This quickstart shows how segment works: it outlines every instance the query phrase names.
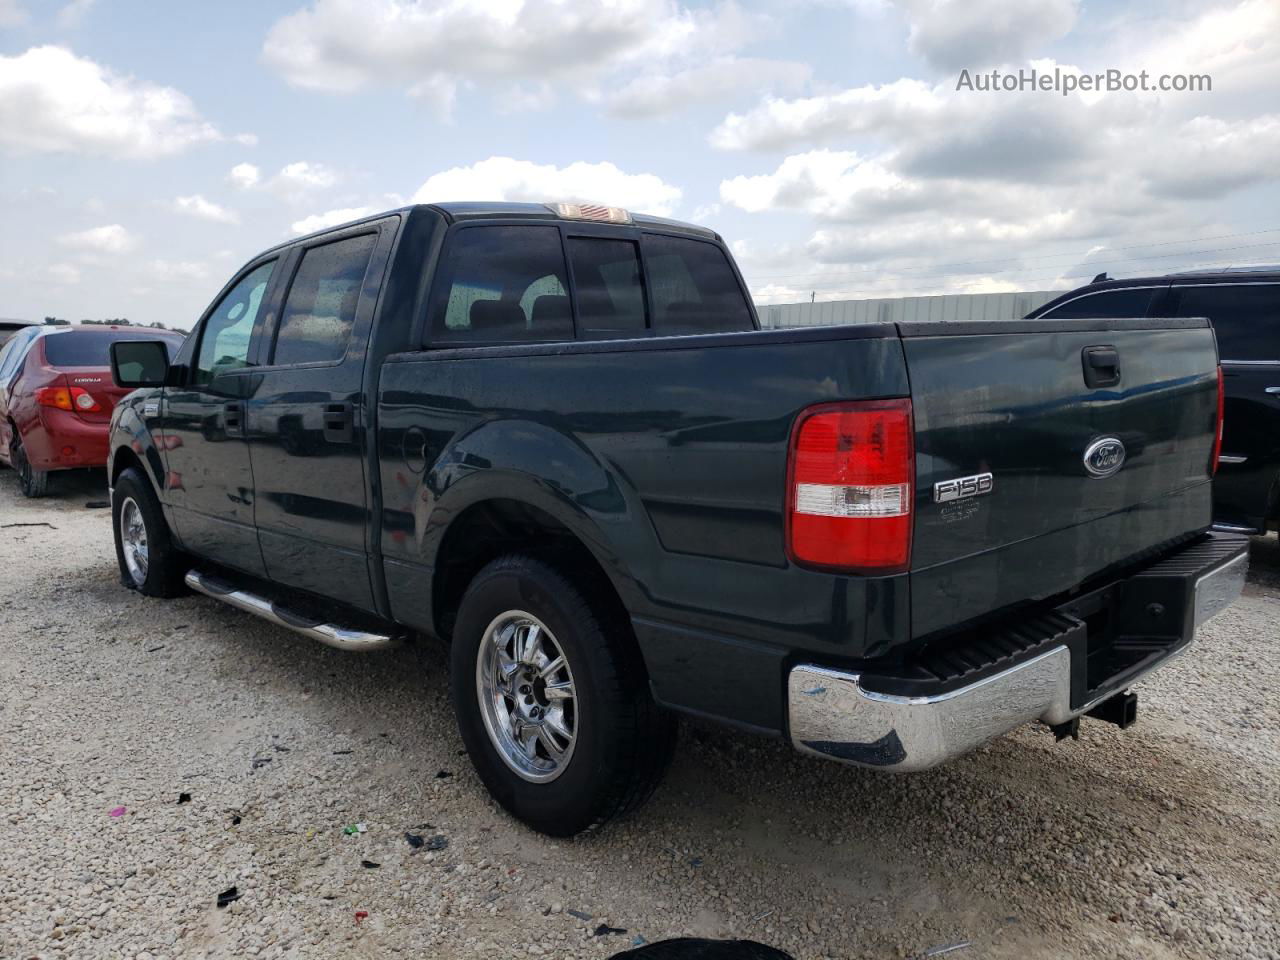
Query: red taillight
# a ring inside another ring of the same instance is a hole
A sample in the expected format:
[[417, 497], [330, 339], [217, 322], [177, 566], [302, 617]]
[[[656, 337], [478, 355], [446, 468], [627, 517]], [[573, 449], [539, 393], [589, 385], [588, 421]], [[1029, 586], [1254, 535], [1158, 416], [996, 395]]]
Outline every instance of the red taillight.
[[905, 570], [909, 564], [913, 513], [914, 445], [911, 404], [908, 398], [821, 405], [803, 412], [793, 432], [789, 460], [787, 544], [790, 557], [799, 564], [854, 571], [887, 573]]
[[1222, 369], [1220, 365], [1217, 369], [1217, 413], [1215, 438], [1212, 450], [1210, 469], [1211, 476], [1215, 475], [1219, 467], [1223, 439], [1225, 403], [1224, 388], [1224, 379]]
[[79, 387], [42, 387], [35, 391], [34, 396], [37, 404], [64, 410], [74, 410], [80, 412], [95, 412], [101, 410], [99, 403], [85, 390]]

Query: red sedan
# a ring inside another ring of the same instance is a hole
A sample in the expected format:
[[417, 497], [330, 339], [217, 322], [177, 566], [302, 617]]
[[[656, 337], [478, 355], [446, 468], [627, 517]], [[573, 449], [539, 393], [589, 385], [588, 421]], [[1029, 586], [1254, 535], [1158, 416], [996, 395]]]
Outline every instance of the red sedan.
[[110, 369], [109, 346], [114, 341], [128, 339], [160, 339], [171, 343], [170, 354], [176, 353], [184, 338], [183, 334], [127, 327], [69, 326], [40, 326], [21, 330], [0, 348], [0, 463], [6, 463], [19, 472], [22, 493], [31, 498], [45, 495], [50, 472], [64, 469], [106, 466], [108, 426], [116, 402], [129, 391], [114, 386]]

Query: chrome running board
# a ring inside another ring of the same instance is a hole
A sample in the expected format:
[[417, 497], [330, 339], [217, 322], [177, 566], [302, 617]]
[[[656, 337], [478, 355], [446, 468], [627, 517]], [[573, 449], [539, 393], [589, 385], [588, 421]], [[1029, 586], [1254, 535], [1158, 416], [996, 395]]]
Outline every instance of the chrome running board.
[[368, 651], [385, 648], [399, 644], [402, 637], [343, 627], [335, 624], [320, 622], [287, 609], [263, 597], [238, 588], [216, 578], [192, 569], [184, 578], [186, 585], [193, 590], [297, 633], [336, 648], [351, 651]]

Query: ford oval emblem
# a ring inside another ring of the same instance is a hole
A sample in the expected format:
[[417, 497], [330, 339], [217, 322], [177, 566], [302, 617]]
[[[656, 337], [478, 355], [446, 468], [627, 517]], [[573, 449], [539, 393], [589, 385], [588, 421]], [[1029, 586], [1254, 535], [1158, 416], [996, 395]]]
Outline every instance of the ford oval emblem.
[[1093, 478], [1104, 478], [1112, 476], [1122, 468], [1126, 458], [1126, 448], [1120, 439], [1113, 437], [1105, 437], [1093, 441], [1084, 452], [1083, 461], [1086, 470]]

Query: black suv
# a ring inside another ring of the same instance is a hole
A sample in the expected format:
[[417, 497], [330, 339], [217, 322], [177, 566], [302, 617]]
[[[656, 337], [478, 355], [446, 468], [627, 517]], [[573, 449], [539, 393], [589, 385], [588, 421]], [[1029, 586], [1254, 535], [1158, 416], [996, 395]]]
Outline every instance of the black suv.
[[1151, 317], [1208, 317], [1216, 330], [1225, 388], [1225, 426], [1220, 469], [1215, 482], [1215, 520], [1222, 526], [1261, 531], [1280, 525], [1280, 265], [1264, 267], [1219, 269], [1123, 280], [1099, 279], [1047, 303], [1029, 315], [1028, 319]]

